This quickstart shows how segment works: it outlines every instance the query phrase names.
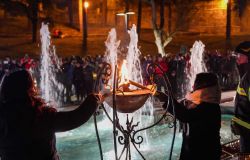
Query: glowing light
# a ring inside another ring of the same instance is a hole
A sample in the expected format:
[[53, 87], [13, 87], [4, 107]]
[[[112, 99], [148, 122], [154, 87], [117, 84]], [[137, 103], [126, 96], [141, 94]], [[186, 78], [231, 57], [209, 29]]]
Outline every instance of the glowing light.
[[89, 6], [89, 2], [85, 1], [84, 3], [84, 7], [86, 10]]
[[120, 13], [115, 14], [118, 16], [121, 16], [132, 15], [136, 13], [134, 12], [129, 11], [131, 12], [126, 12], [122, 13], [124, 12]]
[[135, 12], [134, 12], [128, 12], [124, 14], [131, 15], [135, 14]]
[[227, 7], [227, 3], [228, 5], [229, 0], [221, 0], [219, 3], [219, 7], [223, 9], [226, 9]]
[[127, 14], [123, 13], [118, 13], [115, 15], [120, 16], [125, 16]]
[[121, 83], [120, 81], [121, 84], [129, 82], [128, 81], [128, 76], [129, 78], [127, 66], [127, 62], [128, 61], [124, 60], [121, 68]]

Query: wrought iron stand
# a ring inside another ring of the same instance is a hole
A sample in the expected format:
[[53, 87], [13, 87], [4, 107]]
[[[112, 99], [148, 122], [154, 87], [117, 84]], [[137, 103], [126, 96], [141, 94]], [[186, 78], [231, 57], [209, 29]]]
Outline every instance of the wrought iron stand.
[[[158, 121], [151, 125], [147, 127], [140, 129], [136, 130], [140, 122], [134, 122], [133, 118], [129, 119], [127, 114], [126, 126], [125, 127], [120, 124], [119, 119], [117, 112], [116, 101], [116, 90], [118, 86], [119, 77], [118, 76], [118, 70], [116, 65], [114, 70], [113, 89], [113, 110], [112, 119], [102, 103], [100, 107], [104, 110], [106, 115], [113, 125], [113, 138], [114, 144], [115, 160], [120, 160], [125, 153], [125, 160], [131, 160], [131, 143], [143, 160], [147, 160], [143, 155], [138, 148], [143, 142], [143, 137], [137, 133], [139, 133], [155, 126], [161, 122], [164, 118], [165, 119], [172, 123], [167, 124], [169, 128], [174, 128], [174, 134], [171, 149], [170, 158], [171, 160], [176, 128], [176, 120], [173, 115], [167, 114], [167, 109], [162, 116]], [[107, 85], [108, 81], [112, 73], [110, 64], [104, 63], [102, 68], [100, 68], [97, 77], [94, 90], [98, 93], [101, 89], [102, 85]], [[165, 83], [165, 87], [167, 88], [166, 92], [168, 95], [166, 104], [168, 108], [169, 105], [173, 105], [171, 86], [170, 85], [168, 79], [166, 75], [163, 76]], [[100, 153], [101, 160], [103, 160], [103, 155], [100, 137], [99, 136], [97, 122], [96, 117], [96, 113], [94, 116], [95, 127]], [[148, 68], [148, 74], [150, 74], [152, 82], [155, 74], [155, 68], [157, 67], [162, 70], [157, 64], [151, 64]], [[124, 147], [118, 156], [117, 146], [117, 142]], [[118, 133], [119, 132], [122, 134], [118, 135]]]

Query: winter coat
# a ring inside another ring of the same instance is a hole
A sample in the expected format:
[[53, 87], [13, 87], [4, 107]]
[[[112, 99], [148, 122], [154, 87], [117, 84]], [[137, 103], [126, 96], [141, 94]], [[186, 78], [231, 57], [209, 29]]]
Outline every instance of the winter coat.
[[75, 67], [73, 73], [73, 83], [76, 84], [83, 84], [84, 83], [84, 79], [83, 68], [81, 67]]
[[237, 89], [236, 100], [235, 98], [236, 110], [238, 110], [234, 112], [236, 112], [236, 117], [238, 117], [247, 122], [250, 123], [250, 72], [247, 72], [242, 78], [239, 85]]
[[[249, 124], [250, 124], [250, 72], [246, 72], [244, 76], [242, 77], [239, 85], [238, 85], [236, 97], [235, 102], [235, 116], [245, 122]], [[239, 131], [242, 132], [239, 134], [244, 135], [246, 135], [245, 134], [249, 136], [250, 134], [250, 130], [245, 128], [246, 127], [241, 127]]]
[[92, 83], [93, 81], [93, 73], [95, 69], [92, 65], [87, 65], [87, 66], [83, 68], [84, 81], [88, 83]]
[[168, 64], [167, 66], [166, 62], [162, 61], [156, 63], [161, 67], [159, 68], [160, 67], [156, 67], [155, 71], [158, 76], [163, 76], [163, 74], [165, 74], [168, 70]]
[[[175, 117], [181, 122], [183, 131], [183, 141], [181, 151], [180, 160], [220, 160], [221, 150], [220, 139], [221, 117], [221, 113], [220, 106], [214, 103], [202, 102], [195, 107], [191, 107], [189, 108], [187, 103], [182, 102], [182, 103], [175, 101], [175, 106], [169, 106], [168, 110], [171, 114], [175, 113]], [[174, 107], [174, 112], [173, 111]]]
[[73, 77], [73, 67], [71, 63], [64, 63], [62, 68], [64, 77], [63, 80], [64, 78], [64, 84], [68, 85], [72, 85]]
[[59, 160], [56, 148], [56, 141], [55, 132], [62, 132], [70, 130], [80, 126], [88, 120], [97, 108], [97, 99], [93, 96], [88, 96], [86, 100], [76, 109], [72, 111], [66, 112], [58, 112], [54, 109], [50, 107], [41, 106], [35, 107], [24, 105], [20, 103], [11, 102], [7, 105], [1, 106], [0, 111], [0, 159], [3, 160]]

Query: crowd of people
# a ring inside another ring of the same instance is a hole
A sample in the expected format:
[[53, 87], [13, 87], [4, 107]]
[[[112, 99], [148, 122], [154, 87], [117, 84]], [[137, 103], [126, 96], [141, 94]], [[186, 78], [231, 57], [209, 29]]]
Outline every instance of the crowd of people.
[[[63, 91], [62, 98], [66, 104], [72, 103], [72, 96], [75, 95], [76, 97], [76, 102], [79, 102], [90, 93], [92, 92], [95, 78], [96, 78], [96, 73], [101, 64], [106, 61], [105, 55], [98, 55], [96, 56], [88, 56], [84, 57], [74, 56], [63, 58], [59, 58], [59, 68], [56, 72], [58, 82], [60, 82], [63, 86]], [[181, 98], [185, 95], [187, 86], [187, 80], [188, 70], [190, 67], [189, 58], [190, 60], [190, 54], [188, 53], [185, 54], [177, 54], [171, 57], [163, 57], [159, 54], [154, 56], [150, 55], [140, 57], [141, 63], [142, 73], [144, 84], [148, 84], [152, 83], [149, 76], [147, 72], [147, 67], [152, 63], [157, 63], [162, 70], [159, 69], [154, 72], [156, 72], [157, 86], [159, 90], [164, 90], [164, 85], [162, 80], [163, 72], [166, 73], [169, 79], [176, 97]], [[218, 53], [210, 53], [206, 52], [204, 60], [208, 71], [216, 74], [219, 78], [219, 82], [223, 89], [235, 89], [238, 83], [238, 73], [236, 67], [236, 58], [231, 54], [224, 56]], [[17, 58], [6, 57], [0, 60], [0, 78], [5, 74], [21, 68], [31, 71], [31, 72], [38, 86], [40, 83], [40, 62], [38, 58], [32, 58], [26, 55], [22, 58], [16, 59]]]
[[[61, 60], [61, 64], [57, 74], [58, 79], [63, 83], [66, 90], [66, 97], [71, 95], [72, 86], [75, 86], [75, 91], [79, 101], [86, 93], [88, 95], [77, 109], [65, 112], [59, 112], [48, 106], [38, 94], [31, 73], [33, 73], [33, 77], [39, 80], [39, 76], [35, 76], [39, 70], [40, 62], [26, 56], [17, 61], [7, 57], [1, 62], [1, 75], [3, 75], [0, 91], [0, 159], [7, 160], [18, 159], [23, 160], [38, 159], [45, 160], [43, 159], [59, 160], [56, 148], [55, 133], [73, 129], [83, 124], [93, 115], [97, 108], [103, 101], [102, 95], [92, 93], [95, 78], [94, 74], [101, 63], [105, 61], [105, 57], [101, 56], [84, 58], [78, 57], [65, 58]], [[177, 101], [176, 97], [172, 97], [172, 102], [168, 104], [168, 95], [163, 92], [159, 92], [158, 96], [163, 94], [164, 96], [162, 100], [166, 102], [163, 107], [180, 121], [183, 134], [183, 139], [180, 157], [181, 160], [198, 160], [202, 157], [205, 160], [219, 160], [222, 152], [220, 141], [221, 115], [220, 105], [221, 95], [221, 90], [218, 78], [228, 79], [230, 74], [226, 72], [233, 72], [227, 68], [229, 64], [233, 65], [237, 65], [240, 75], [240, 82], [237, 89], [235, 105], [235, 115], [233, 119], [234, 133], [240, 136], [240, 151], [244, 156], [250, 153], [250, 133], [249, 113], [250, 89], [249, 84], [250, 80], [249, 76], [250, 58], [249, 48], [242, 48], [237, 51], [238, 55], [234, 60], [234, 56], [222, 57], [218, 55], [208, 55], [205, 62], [210, 73], [205, 72], [197, 74], [194, 82], [192, 91], [187, 94], [182, 102]], [[154, 70], [159, 84], [158, 89], [162, 87], [160, 79], [166, 72], [173, 87], [180, 87], [178, 83], [178, 79], [182, 80], [182, 86], [189, 67], [189, 54], [181, 55], [179, 54], [172, 59], [157, 55], [156, 57], [148, 56], [141, 59], [142, 70], [145, 83], [151, 83], [146, 71], [150, 63], [157, 63], [159, 67]], [[24, 68], [27, 70], [19, 70], [19, 68]]]

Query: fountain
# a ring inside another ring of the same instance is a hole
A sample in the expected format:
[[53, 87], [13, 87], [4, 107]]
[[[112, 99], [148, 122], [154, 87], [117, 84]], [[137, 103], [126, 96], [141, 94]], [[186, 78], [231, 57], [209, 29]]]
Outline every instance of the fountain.
[[[117, 87], [118, 88], [116, 92], [117, 108], [121, 113], [131, 113], [137, 110], [143, 106], [148, 98], [150, 94], [155, 92], [155, 87], [153, 86], [144, 87], [141, 83], [143, 83], [143, 79], [141, 73], [141, 67], [139, 57], [141, 53], [140, 52], [137, 45], [138, 41], [138, 36], [136, 32], [136, 28], [134, 24], [129, 32], [128, 30], [130, 38], [130, 42], [128, 46], [128, 51], [127, 55], [126, 60], [124, 60], [121, 68], [119, 84]], [[113, 41], [113, 43], [106, 43], [107, 49], [107, 54], [108, 52], [107, 58], [108, 62], [112, 64], [113, 70], [117, 64], [117, 53], [118, 53], [117, 49], [120, 42], [114, 43], [116, 40], [116, 33], [114, 29], [112, 29], [109, 35], [108, 40]], [[104, 100], [107, 102], [109, 106], [113, 106], [112, 101], [112, 94]], [[114, 83], [114, 74], [112, 74], [112, 78], [109, 84]], [[147, 102], [146, 106], [153, 106]], [[140, 87], [140, 90], [136, 89]], [[134, 102], [137, 101], [137, 103]]]
[[195, 79], [195, 78], [198, 73], [205, 72], [207, 71], [204, 61], [204, 53], [205, 45], [200, 41], [195, 41], [192, 48], [190, 49], [191, 53], [190, 62], [191, 67], [190, 68], [187, 72], [188, 74], [188, 78], [187, 91], [192, 91], [192, 87], [194, 83]]
[[[175, 143], [172, 142], [173, 126], [168, 126], [172, 123], [165, 123], [161, 125], [157, 125], [162, 119], [169, 118], [165, 114], [155, 123], [152, 122], [152, 102], [148, 99], [154, 92], [154, 87], [148, 87], [143, 85], [140, 73], [139, 62], [137, 61], [139, 51], [137, 48], [137, 39], [133, 39], [129, 45], [128, 50], [128, 55], [123, 67], [117, 62], [120, 42], [116, 38], [116, 33], [114, 29], [112, 29], [106, 42], [107, 52], [106, 52], [108, 64], [105, 64], [98, 74], [95, 90], [98, 91], [103, 86], [98, 83], [103, 83], [109, 86], [109, 93], [106, 99], [107, 103], [103, 106], [106, 115], [94, 116], [94, 121], [89, 121], [81, 127], [71, 131], [57, 134], [57, 146], [59, 150], [59, 154], [66, 160], [72, 159], [77, 160], [83, 159], [90, 160], [104, 159], [107, 160], [128, 159], [139, 160], [143, 159], [152, 160], [160, 160], [167, 159], [169, 155], [166, 153], [173, 151], [172, 159], [178, 159], [182, 141], [181, 133], [177, 133], [176, 136]], [[223, 118], [222, 129], [221, 134], [224, 142], [228, 142], [231, 137], [227, 135], [230, 133], [229, 121]], [[147, 98], [141, 102], [136, 101], [128, 102], [135, 96], [143, 97], [146, 95]], [[126, 69], [129, 73], [129, 74], [120, 75], [117, 71]], [[99, 142], [99, 149], [96, 141], [96, 137], [94, 134], [94, 127], [96, 127], [97, 135]], [[136, 38], [135, 32], [135, 28], [132, 28], [129, 33], [133, 35], [129, 36]], [[126, 103], [135, 104], [131, 109], [126, 110]], [[100, 155], [96, 154], [98, 150], [102, 150]], [[157, 67], [157, 63], [151, 67]], [[136, 122], [144, 122], [144, 124], [138, 123]], [[142, 141], [144, 137], [147, 141]], [[120, 93], [118, 87], [122, 90]], [[145, 116], [141, 114], [145, 114], [149, 114]], [[133, 65], [137, 67], [131, 67]], [[138, 69], [135, 71], [132, 69]], [[137, 93], [142, 92], [143, 94]]]
[[62, 101], [60, 94], [62, 94], [62, 90], [63, 86], [57, 81], [56, 73], [60, 68], [59, 61], [55, 51], [55, 47], [51, 45], [51, 38], [48, 26], [47, 24], [42, 23], [41, 30], [40, 28], [41, 46], [41, 69], [40, 74], [41, 79], [40, 83], [41, 93], [42, 98], [44, 98], [46, 102], [51, 104], [51, 106], [60, 106]]
[[[149, 143], [148, 142], [147, 134], [145, 130], [149, 127], [154, 126], [152, 123], [153, 104], [149, 97], [156, 92], [156, 87], [152, 85], [150, 86], [145, 86], [141, 85], [143, 81], [141, 73], [141, 67], [139, 58], [140, 52], [137, 45], [138, 41], [138, 38], [135, 25], [134, 24], [128, 32], [130, 38], [130, 42], [129, 42], [126, 56], [126, 60], [123, 61], [123, 65], [119, 64], [117, 60], [121, 58], [118, 49], [120, 42], [116, 40], [116, 33], [113, 28], [110, 32], [108, 38], [106, 42], [107, 52], [106, 50], [107, 61], [110, 65], [113, 71], [111, 75], [111, 80], [106, 84], [111, 88], [110, 93], [106, 96], [105, 101], [107, 103], [103, 109], [110, 120], [113, 124], [114, 140], [114, 155], [115, 159], [120, 159], [118, 158], [125, 157], [131, 160], [131, 152], [133, 152], [132, 147], [144, 158], [139, 150], [136, 145], [140, 145], [143, 148], [148, 145], [141, 145], [144, 137], [145, 137], [145, 144]], [[118, 157], [117, 140], [122, 147]], [[143, 119], [142, 113], [147, 113], [149, 118]], [[106, 76], [104, 76], [97, 76], [102, 78]], [[107, 71], [109, 69], [103, 69]], [[123, 155], [124, 151], [126, 153]], [[134, 129], [137, 128], [138, 130]]]

